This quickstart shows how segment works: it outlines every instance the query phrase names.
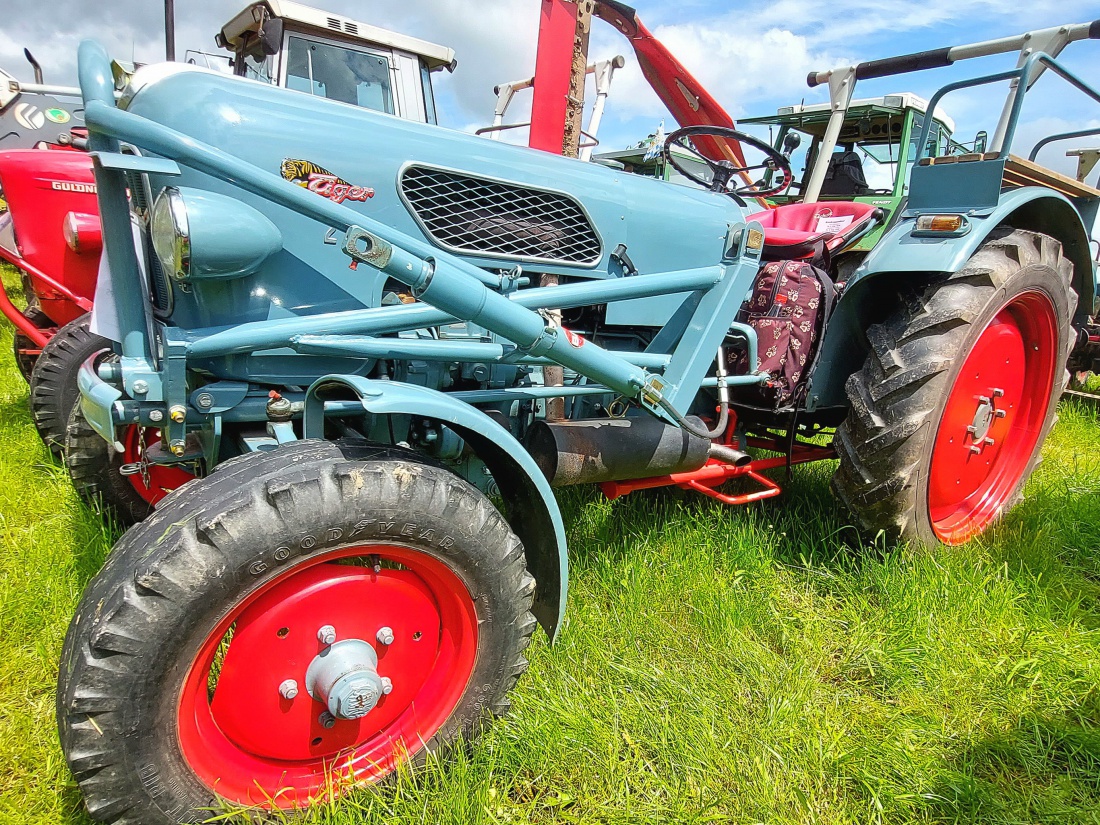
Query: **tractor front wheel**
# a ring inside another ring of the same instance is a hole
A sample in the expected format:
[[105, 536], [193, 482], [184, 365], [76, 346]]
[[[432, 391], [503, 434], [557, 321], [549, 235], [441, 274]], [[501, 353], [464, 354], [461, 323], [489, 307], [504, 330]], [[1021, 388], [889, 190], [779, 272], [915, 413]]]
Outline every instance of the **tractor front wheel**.
[[487, 717], [507, 710], [507, 694], [527, 665], [524, 654], [535, 624], [530, 609], [534, 588], [521, 543], [486, 497], [451, 472], [423, 463], [410, 453], [360, 444], [306, 441], [227, 462], [215, 474], [166, 499], [151, 517], [126, 533], [83, 595], [62, 649], [57, 699], [62, 748], [94, 818], [112, 822], [170, 823], [202, 821], [222, 805], [296, 810], [322, 804], [352, 786], [385, 779], [402, 763], [421, 763], [431, 751], [476, 733]]
[[1053, 238], [1029, 231], [1002, 229], [982, 244], [963, 269], [932, 285], [885, 323], [868, 329], [870, 352], [862, 370], [849, 377], [846, 388], [851, 408], [835, 439], [840, 465], [833, 482], [837, 494], [867, 528], [923, 543], [960, 544], [980, 534], [1020, 498], [1023, 484], [1039, 461], [1041, 447], [1056, 418], [1056, 407], [1068, 377], [1065, 367], [1073, 339], [1071, 318], [1077, 300], [1071, 286], [1072, 267]]
[[71, 412], [64, 442], [64, 459], [76, 492], [88, 504], [101, 507], [121, 524], [128, 526], [146, 518], [157, 504], [171, 492], [194, 479], [195, 475], [180, 465], [164, 465], [145, 460], [144, 452], [160, 440], [160, 429], [131, 425], [121, 430], [119, 435], [122, 451], [106, 441], [89, 425], [78, 403]]
[[90, 315], [85, 315], [60, 328], [43, 348], [33, 367], [30, 379], [30, 404], [34, 423], [41, 437], [53, 453], [60, 454], [64, 446], [67, 423], [79, 397], [77, 373], [81, 365], [94, 354], [110, 347], [110, 342], [90, 331]]

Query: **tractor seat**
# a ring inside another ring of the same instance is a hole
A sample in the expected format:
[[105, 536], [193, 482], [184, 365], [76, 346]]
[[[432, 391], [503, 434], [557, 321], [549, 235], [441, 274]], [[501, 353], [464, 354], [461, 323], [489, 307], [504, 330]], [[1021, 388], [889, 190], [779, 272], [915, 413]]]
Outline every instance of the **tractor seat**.
[[765, 234], [763, 260], [813, 260], [823, 259], [849, 245], [867, 232], [884, 218], [883, 210], [869, 204], [847, 201], [788, 204], [749, 216], [746, 220], [761, 222]]

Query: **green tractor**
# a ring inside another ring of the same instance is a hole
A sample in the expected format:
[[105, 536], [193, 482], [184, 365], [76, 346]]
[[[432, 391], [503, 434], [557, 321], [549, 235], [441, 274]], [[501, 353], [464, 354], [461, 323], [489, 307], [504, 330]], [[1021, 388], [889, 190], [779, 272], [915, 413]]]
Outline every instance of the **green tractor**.
[[[770, 198], [776, 204], [837, 200], [868, 203], [885, 211], [886, 219], [851, 247], [849, 251], [870, 251], [903, 209], [908, 193], [910, 172], [919, 149], [917, 141], [928, 110], [928, 102], [913, 93], [898, 93], [876, 98], [855, 100], [848, 106], [837, 138], [826, 145], [826, 135], [833, 108], [831, 103], [807, 104], [780, 107], [776, 114], [740, 119], [740, 127], [768, 126], [772, 144], [789, 157], [808, 140], [802, 172], [785, 194]], [[955, 123], [938, 107], [933, 116], [926, 155], [939, 156], [984, 150], [986, 138], [982, 132], [967, 146], [952, 139]], [[769, 182], [774, 173], [769, 170], [764, 179]]]

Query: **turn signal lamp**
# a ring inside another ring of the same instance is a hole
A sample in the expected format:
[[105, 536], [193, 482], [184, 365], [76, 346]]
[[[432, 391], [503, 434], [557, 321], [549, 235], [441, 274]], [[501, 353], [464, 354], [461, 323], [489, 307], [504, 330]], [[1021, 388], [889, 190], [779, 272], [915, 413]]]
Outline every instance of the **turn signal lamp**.
[[953, 214], [941, 214], [939, 215], [922, 215], [917, 218], [915, 229], [920, 232], [937, 233], [959, 233], [968, 225], [963, 215]]

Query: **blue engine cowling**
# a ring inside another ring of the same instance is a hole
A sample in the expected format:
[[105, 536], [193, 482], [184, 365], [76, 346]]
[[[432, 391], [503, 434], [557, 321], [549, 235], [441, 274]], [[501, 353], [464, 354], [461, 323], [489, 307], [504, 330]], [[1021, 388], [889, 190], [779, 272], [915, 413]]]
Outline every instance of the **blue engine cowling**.
[[[535, 285], [541, 272], [574, 278], [615, 278], [627, 275], [613, 252], [621, 243], [640, 274], [712, 265], [721, 259], [728, 225], [741, 218], [741, 209], [729, 198], [438, 127], [421, 124], [259, 83], [180, 65], [139, 70], [121, 106], [138, 115], [215, 146], [261, 168], [283, 176], [406, 233], [457, 254], [490, 271], [508, 271], [519, 265]], [[250, 321], [379, 306], [385, 278], [366, 266], [353, 270], [325, 226], [185, 166], [181, 177], [151, 178], [150, 198], [166, 185], [198, 188], [238, 198], [269, 218], [281, 232], [283, 247], [253, 275], [181, 286], [160, 275], [162, 317], [187, 330], [222, 327]], [[655, 316], [652, 299], [633, 316], [629, 304], [616, 309], [616, 324], [660, 323], [679, 303], [665, 300]], [[213, 369], [224, 377], [257, 378], [246, 357]]]

